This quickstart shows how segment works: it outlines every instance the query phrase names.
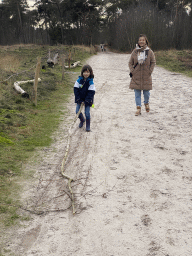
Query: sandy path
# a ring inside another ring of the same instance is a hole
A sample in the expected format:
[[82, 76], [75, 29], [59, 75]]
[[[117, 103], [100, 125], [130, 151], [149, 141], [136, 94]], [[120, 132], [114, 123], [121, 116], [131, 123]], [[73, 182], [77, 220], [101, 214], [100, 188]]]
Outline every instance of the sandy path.
[[[74, 134], [71, 144], [69, 159], [66, 166], [66, 172], [74, 178], [73, 188], [75, 195], [77, 213], [73, 216], [71, 210], [50, 213], [38, 216], [34, 215], [32, 222], [18, 231], [17, 235], [9, 247], [17, 251], [15, 255], [38, 256], [54, 255], [59, 256], [83, 256], [87, 255], [96, 256], [150, 256], [154, 255], [163, 256], [187, 256], [192, 255], [192, 175], [191, 171], [192, 165], [191, 145], [192, 141], [192, 94], [191, 89], [192, 79], [178, 74], [174, 74], [156, 66], [153, 75], [153, 89], [150, 104], [151, 112], [147, 113], [142, 108], [142, 116], [134, 117], [135, 110], [134, 93], [129, 89], [128, 64], [129, 55], [123, 54], [100, 53], [88, 59], [93, 68], [95, 76], [94, 80], [97, 90], [95, 98], [95, 107], [91, 113], [91, 133], [85, 133], [85, 127], [78, 129], [76, 124], [74, 130]], [[68, 127], [65, 122], [52, 148], [46, 150], [46, 156], [38, 168], [41, 175], [41, 182], [34, 186], [35, 193], [34, 198], [38, 197], [38, 202], [43, 201], [48, 209], [64, 209], [71, 204], [68, 196], [62, 196], [67, 189], [65, 183], [60, 175], [60, 164], [63, 157], [66, 144], [66, 138], [62, 138], [62, 132]], [[75, 106], [72, 99], [70, 104], [71, 108], [71, 120], [74, 116]], [[51, 201], [47, 200], [57, 195], [61, 196]], [[49, 176], [50, 180], [43, 178]]]

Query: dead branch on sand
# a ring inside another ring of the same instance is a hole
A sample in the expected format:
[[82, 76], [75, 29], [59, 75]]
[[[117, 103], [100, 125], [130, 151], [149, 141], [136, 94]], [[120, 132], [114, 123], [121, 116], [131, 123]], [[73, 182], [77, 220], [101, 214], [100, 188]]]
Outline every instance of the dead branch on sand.
[[70, 143], [71, 141], [72, 131], [71, 133], [72, 128], [74, 125], [81, 112], [84, 105], [84, 103], [81, 103], [81, 106], [78, 112], [75, 117], [73, 122], [69, 130], [68, 135], [68, 140], [65, 154], [62, 162], [61, 169], [61, 173], [64, 178], [68, 179], [68, 186], [71, 194], [72, 206], [73, 210], [73, 214], [75, 214], [76, 211], [75, 210], [74, 197], [73, 192], [71, 186], [71, 182], [74, 180], [63, 172], [65, 172], [65, 170], [64, 169], [66, 160], [68, 155]]

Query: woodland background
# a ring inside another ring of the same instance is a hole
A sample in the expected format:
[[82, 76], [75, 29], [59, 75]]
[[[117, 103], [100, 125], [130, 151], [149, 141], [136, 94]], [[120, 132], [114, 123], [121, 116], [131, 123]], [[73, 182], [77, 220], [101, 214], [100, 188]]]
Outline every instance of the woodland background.
[[140, 33], [145, 33], [148, 37], [151, 47], [155, 50], [165, 50], [173, 48], [179, 50], [192, 48], [192, 14], [190, 10], [192, 1], [184, 0], [113, 0], [36, 0], [34, 8], [30, 9], [26, 0], [2, 0], [0, 7], [0, 45], [25, 44], [45, 44], [54, 45], [58, 44], [73, 45], [94, 45], [102, 43], [107, 44], [113, 48], [122, 51], [129, 51], [134, 48], [137, 38]]

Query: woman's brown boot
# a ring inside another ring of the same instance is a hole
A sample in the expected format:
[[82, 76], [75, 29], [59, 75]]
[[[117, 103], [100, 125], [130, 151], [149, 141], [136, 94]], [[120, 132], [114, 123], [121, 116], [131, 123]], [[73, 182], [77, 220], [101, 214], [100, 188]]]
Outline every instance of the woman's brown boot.
[[149, 103], [145, 104], [146, 113], [147, 112], [151, 111], [150, 110]]
[[137, 106], [137, 110], [135, 114], [135, 116], [137, 116], [141, 114], [141, 107], [139, 106]]

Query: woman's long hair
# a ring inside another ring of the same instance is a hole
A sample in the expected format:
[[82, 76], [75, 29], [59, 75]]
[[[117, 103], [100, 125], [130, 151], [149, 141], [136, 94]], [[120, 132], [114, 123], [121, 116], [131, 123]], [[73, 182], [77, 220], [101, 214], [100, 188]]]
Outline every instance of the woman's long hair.
[[[149, 46], [149, 42], [146, 35], [144, 34], [140, 34], [138, 38], [138, 42], [140, 37], [144, 37], [146, 41], [147, 46]], [[138, 43], [139, 47], [141, 46], [139, 45]]]

